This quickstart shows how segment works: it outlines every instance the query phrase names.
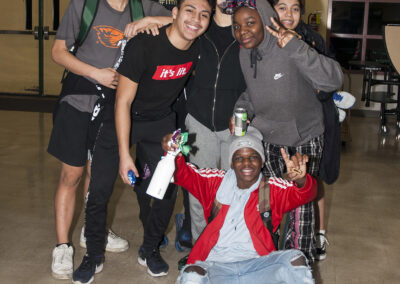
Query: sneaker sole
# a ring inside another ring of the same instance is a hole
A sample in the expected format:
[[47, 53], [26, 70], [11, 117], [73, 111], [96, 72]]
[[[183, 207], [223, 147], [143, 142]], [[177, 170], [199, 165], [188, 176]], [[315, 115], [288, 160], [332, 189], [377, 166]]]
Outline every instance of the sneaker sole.
[[324, 255], [317, 255], [315, 258], [316, 260], [321, 261], [326, 259], [326, 254]]
[[[89, 284], [93, 282], [94, 278], [94, 276], [92, 276], [92, 277], [88, 282], [74, 281], [72, 278], [72, 283], [77, 284]], [[95, 274], [100, 273], [103, 269], [103, 263], [99, 264], [101, 265], [96, 266]]]
[[63, 274], [58, 274], [54, 272], [52, 272], [52, 276], [53, 278], [61, 280], [70, 279], [72, 278], [72, 271], [71, 273]]
[[147, 267], [147, 273], [153, 277], [159, 277], [168, 275], [168, 270], [167, 272], [163, 272], [156, 274], [151, 271], [147, 266], [146, 260], [141, 258], [139, 255], [138, 259], [138, 263], [143, 266], [146, 267]]
[[114, 248], [108, 247], [106, 246], [105, 250], [108, 252], [113, 252], [118, 253], [127, 251], [129, 247], [129, 245], [125, 246], [127, 247], [118, 248]]
[[[108, 252], [113, 252], [118, 253], [127, 251], [129, 249], [129, 245], [126, 246], [121, 248], [111, 248], [107, 246], [106, 246], [105, 250]], [[82, 241], [80, 241], [80, 246], [83, 248], [87, 248], [86, 243]]]
[[94, 278], [93, 276], [91, 279], [90, 278], [88, 282], [75, 281], [73, 280], [72, 279], [72, 283], [77, 284], [89, 284], [93, 282]]

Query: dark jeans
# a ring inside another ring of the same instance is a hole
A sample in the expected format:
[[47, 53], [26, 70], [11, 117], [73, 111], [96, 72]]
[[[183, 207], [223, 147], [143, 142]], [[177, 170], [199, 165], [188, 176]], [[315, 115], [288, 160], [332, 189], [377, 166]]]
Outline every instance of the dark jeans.
[[[136, 163], [140, 176], [135, 186], [135, 190], [140, 208], [140, 216], [144, 229], [144, 236], [143, 245], [145, 249], [151, 249], [157, 247], [166, 230], [175, 205], [176, 195], [176, 186], [171, 184], [163, 200], [154, 199], [152, 205], [150, 196], [146, 194], [146, 190], [156, 166], [163, 153], [161, 146], [161, 138], [175, 129], [175, 114], [171, 113], [167, 116], [154, 121], [132, 121], [131, 141], [136, 144]], [[104, 109], [103, 118], [93, 150], [91, 178], [86, 206], [86, 225], [85, 234], [87, 241], [87, 251], [90, 256], [101, 255], [104, 251], [106, 231], [107, 206], [118, 174], [119, 163], [118, 144], [115, 127], [114, 114], [114, 108], [113, 104], [107, 104]]]

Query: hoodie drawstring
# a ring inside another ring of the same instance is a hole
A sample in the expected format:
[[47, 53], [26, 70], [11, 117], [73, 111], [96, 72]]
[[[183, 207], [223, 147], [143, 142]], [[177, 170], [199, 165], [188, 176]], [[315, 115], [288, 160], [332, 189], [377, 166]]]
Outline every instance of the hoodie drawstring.
[[253, 78], [256, 78], [257, 74], [257, 61], [261, 61], [262, 59], [262, 57], [257, 48], [253, 48], [251, 51], [250, 56], [250, 61], [251, 65], [250, 66], [252, 69], [254, 65], [254, 73]]

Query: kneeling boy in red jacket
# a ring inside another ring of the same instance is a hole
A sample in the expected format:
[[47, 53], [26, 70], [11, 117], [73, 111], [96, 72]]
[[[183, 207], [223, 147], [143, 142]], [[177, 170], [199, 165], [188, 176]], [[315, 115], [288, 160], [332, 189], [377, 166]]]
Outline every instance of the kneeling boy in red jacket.
[[[277, 178], [272, 178], [265, 180], [261, 173], [265, 158], [261, 132], [250, 126], [245, 136], [239, 137], [234, 137], [229, 149], [229, 157], [231, 164], [231, 169], [226, 171], [215, 169], [199, 169], [184, 160], [183, 156], [179, 154], [176, 160], [175, 183], [186, 189], [197, 198], [204, 208], [204, 216], [208, 223], [189, 255], [188, 264], [182, 271], [178, 283], [188, 283], [241, 283], [313, 283], [312, 275], [304, 255], [299, 250], [276, 251], [271, 234], [265, 225], [260, 214], [259, 196], [266, 190], [268, 194], [271, 211], [273, 232], [277, 230], [284, 213], [313, 200], [316, 195], [316, 180], [306, 173], [306, 164], [309, 157], [297, 154], [290, 159], [282, 149], [282, 154], [286, 163], [288, 180]], [[171, 150], [167, 143], [172, 135], [168, 135], [163, 138], [162, 146], [165, 151]]]

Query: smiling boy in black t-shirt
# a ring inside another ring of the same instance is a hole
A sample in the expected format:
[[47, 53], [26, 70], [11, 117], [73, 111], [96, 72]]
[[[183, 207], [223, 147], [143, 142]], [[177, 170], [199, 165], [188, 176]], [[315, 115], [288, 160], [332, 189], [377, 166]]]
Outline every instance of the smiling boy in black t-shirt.
[[[166, 197], [162, 200], [154, 199], [151, 204], [151, 197], [145, 193], [158, 162], [163, 154], [160, 142], [164, 135], [174, 130], [176, 126], [175, 113], [171, 110], [171, 106], [178, 96], [195, 65], [199, 53], [198, 44], [193, 44], [196, 38], [204, 32], [208, 26], [212, 7], [210, 0], [184, 0], [177, 1], [177, 5], [172, 11], [173, 23], [165, 28], [160, 29], [159, 35], [155, 37], [144, 34], [131, 40], [126, 47], [124, 59], [119, 68], [120, 79], [117, 91], [115, 110], [115, 118], [119, 149], [119, 173], [125, 183], [130, 184], [127, 174], [131, 169], [139, 179], [135, 186], [135, 190], [140, 207], [140, 216], [144, 229], [144, 239], [139, 251], [139, 263], [148, 267], [148, 273], [153, 276], [162, 276], [168, 273], [168, 264], [161, 258], [158, 246], [163, 237], [173, 211], [176, 197], [176, 187], [171, 184]], [[136, 167], [129, 151], [130, 142], [136, 144]]]

